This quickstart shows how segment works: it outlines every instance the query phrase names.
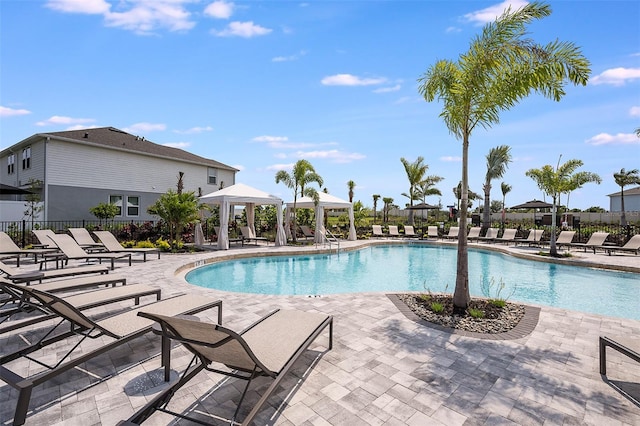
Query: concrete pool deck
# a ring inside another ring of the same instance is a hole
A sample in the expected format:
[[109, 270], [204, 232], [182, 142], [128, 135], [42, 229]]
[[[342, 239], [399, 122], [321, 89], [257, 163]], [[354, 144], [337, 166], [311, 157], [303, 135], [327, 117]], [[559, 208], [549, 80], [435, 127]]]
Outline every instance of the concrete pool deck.
[[[426, 327], [407, 318], [384, 293], [324, 295], [320, 297], [247, 295], [200, 288], [184, 282], [185, 265], [201, 264], [216, 259], [259, 254], [275, 255], [319, 251], [315, 246], [278, 247], [261, 245], [183, 255], [163, 254], [161, 260], [137, 261], [130, 267], [116, 263], [116, 273], [126, 275], [129, 283], [146, 283], [161, 288], [163, 297], [186, 292], [223, 300], [223, 325], [239, 331], [275, 308], [290, 308], [327, 313], [334, 316], [334, 347], [326, 352], [327, 334], [320, 335], [258, 416], [259, 424], [296, 425], [414, 425], [547, 424], [640, 425], [640, 407], [613, 387], [617, 386], [640, 400], [640, 365], [614, 351], [608, 350], [608, 382], [599, 375], [598, 336], [603, 335], [640, 338], [640, 322], [541, 306], [538, 323], [531, 334], [514, 340], [487, 340], [457, 335]], [[126, 419], [163, 388], [159, 338], [151, 334], [132, 341], [47, 384], [34, 388], [27, 424], [114, 425]], [[215, 424], [226, 424], [209, 416], [231, 417], [243, 383], [212, 373], [202, 373], [174, 396], [169, 408]], [[607, 264], [622, 269], [640, 271], [640, 256], [595, 254], [573, 250], [574, 257], [566, 260], [591, 266]], [[10, 423], [18, 393], [0, 381], [0, 423]], [[0, 338], [2, 354], [22, 345], [39, 328], [35, 326]], [[173, 379], [185, 368], [191, 357], [181, 345], [172, 350]], [[250, 390], [240, 418], [268, 385], [268, 379], [259, 379], [258, 386]], [[157, 412], [144, 425], [173, 425], [173, 417]], [[519, 256], [535, 253], [539, 248], [496, 246]], [[385, 244], [387, 239], [364, 242], [341, 242], [340, 249], [353, 249], [366, 244]], [[197, 315], [204, 321], [215, 322], [216, 310]], [[115, 309], [111, 306], [89, 311], [97, 317]], [[96, 376], [114, 373], [117, 365], [120, 373], [101, 382]], [[16, 369], [34, 369], [34, 364], [16, 363]], [[127, 310], [133, 303], [121, 302], [115, 306]], [[55, 360], [63, 345], [57, 345], [55, 354], [46, 353]], [[497, 245], [481, 243], [469, 245], [487, 248]]]

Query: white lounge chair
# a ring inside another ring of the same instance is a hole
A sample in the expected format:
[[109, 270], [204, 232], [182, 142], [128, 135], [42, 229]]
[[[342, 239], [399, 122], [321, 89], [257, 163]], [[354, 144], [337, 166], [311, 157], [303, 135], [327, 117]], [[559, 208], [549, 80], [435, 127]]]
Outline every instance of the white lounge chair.
[[636, 255], [638, 255], [640, 251], [640, 233], [630, 238], [624, 245], [620, 247], [616, 246], [608, 246], [602, 245], [598, 247], [594, 247], [594, 252], [596, 248], [602, 249], [608, 253], [610, 256], [612, 252], [626, 252], [633, 253]]
[[34, 261], [37, 262], [37, 257], [42, 254], [55, 252], [58, 250], [55, 248], [43, 248], [25, 249], [21, 249], [13, 240], [9, 235], [4, 232], [0, 231], [0, 255], [5, 255], [16, 258], [16, 264], [19, 268], [20, 264], [20, 258], [23, 254], [24, 256], [33, 255], [34, 257]]
[[242, 236], [243, 242], [243, 246], [245, 241], [249, 242], [254, 241], [256, 245], [257, 245], [259, 241], [263, 241], [267, 243], [268, 246], [268, 239], [264, 237], [257, 237], [249, 226], [244, 226], [239, 228]]
[[459, 234], [459, 227], [450, 227], [449, 230], [448, 234], [442, 236], [443, 239], [457, 239]]
[[419, 235], [415, 233], [414, 226], [410, 225], [405, 225], [404, 228], [404, 236], [408, 238], [420, 238], [420, 236]]
[[593, 249], [594, 254], [597, 247], [603, 246], [605, 241], [609, 235], [609, 232], [594, 232], [586, 243], [571, 243], [567, 245], [571, 248], [583, 248], [586, 253], [587, 248]]
[[382, 237], [386, 237], [387, 235], [383, 233], [381, 225], [372, 225], [372, 236], [381, 238]]
[[86, 250], [100, 250], [104, 249], [103, 244], [94, 240], [87, 229], [83, 228], [67, 228], [73, 238], [77, 243], [81, 247]]
[[400, 234], [397, 225], [389, 225], [388, 236], [393, 237], [400, 237]]

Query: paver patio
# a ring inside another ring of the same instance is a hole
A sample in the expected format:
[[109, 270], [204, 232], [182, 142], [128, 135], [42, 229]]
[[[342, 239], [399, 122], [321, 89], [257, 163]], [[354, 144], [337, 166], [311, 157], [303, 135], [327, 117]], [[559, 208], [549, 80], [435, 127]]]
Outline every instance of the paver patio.
[[[259, 416], [259, 424], [294, 425], [466, 425], [497, 424], [538, 425], [549, 424], [640, 425], [640, 408], [599, 376], [598, 341], [599, 335], [623, 335], [640, 339], [640, 322], [541, 306], [537, 327], [530, 335], [514, 340], [490, 340], [454, 335], [409, 320], [384, 293], [324, 295], [320, 297], [252, 295], [225, 292], [192, 286], [184, 281], [185, 266], [216, 257], [263, 252], [284, 254], [300, 248], [262, 246], [184, 255], [163, 255], [162, 259], [116, 267], [118, 274], [126, 274], [129, 282], [150, 284], [162, 288], [162, 298], [185, 291], [223, 299], [223, 325], [240, 330], [275, 308], [295, 308], [334, 315], [334, 347], [326, 352], [328, 338], [325, 332], [309, 350]], [[150, 334], [87, 363], [82, 371], [72, 371], [34, 390], [27, 425], [114, 425], [127, 418], [163, 388], [159, 338]], [[212, 373], [202, 373], [172, 399], [171, 408], [216, 424], [226, 424], [210, 415], [231, 417], [244, 383]], [[608, 376], [613, 383], [640, 399], [640, 365], [616, 352], [608, 351]], [[640, 271], [640, 256], [575, 253], [574, 261], [608, 263]], [[0, 422], [10, 424], [18, 393], [5, 384], [0, 389]], [[3, 354], [32, 337], [36, 326], [18, 335], [0, 336]], [[171, 354], [174, 379], [190, 360], [188, 351], [177, 345]], [[248, 395], [242, 411], [246, 413], [269, 381], [265, 380]], [[158, 412], [144, 424], [153, 425], [173, 424], [174, 418]], [[216, 321], [216, 310], [199, 315], [203, 321]], [[532, 252], [526, 247], [501, 248], [517, 253]], [[101, 382], [97, 377], [114, 373], [116, 364], [121, 372]], [[342, 249], [363, 243], [341, 243]], [[106, 313], [108, 308], [92, 310], [97, 315]], [[20, 366], [27, 370], [35, 367], [27, 362]], [[303, 250], [316, 251], [312, 244]], [[48, 356], [56, 359], [57, 350]], [[122, 310], [131, 304], [121, 303]]]

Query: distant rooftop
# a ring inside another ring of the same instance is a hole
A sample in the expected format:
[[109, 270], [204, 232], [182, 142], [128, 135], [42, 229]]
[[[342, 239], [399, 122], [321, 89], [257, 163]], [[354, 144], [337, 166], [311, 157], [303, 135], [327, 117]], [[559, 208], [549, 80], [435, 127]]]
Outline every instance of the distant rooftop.
[[[637, 187], [629, 189], [625, 189], [624, 192], [625, 196], [628, 195], [640, 195], [640, 186], [638, 187]], [[622, 192], [623, 191], [621, 191], [614, 193], [606, 195], [610, 197], [613, 196], [620, 196]]]
[[225, 164], [190, 153], [184, 150], [154, 143], [148, 140], [144, 137], [133, 135], [122, 130], [112, 127], [104, 127], [100, 128], [94, 128], [35, 134], [26, 141], [35, 137], [51, 137], [57, 139], [71, 141], [77, 143], [99, 145], [116, 149], [140, 153], [201, 164], [205, 164], [215, 168], [237, 171], [239, 170]]

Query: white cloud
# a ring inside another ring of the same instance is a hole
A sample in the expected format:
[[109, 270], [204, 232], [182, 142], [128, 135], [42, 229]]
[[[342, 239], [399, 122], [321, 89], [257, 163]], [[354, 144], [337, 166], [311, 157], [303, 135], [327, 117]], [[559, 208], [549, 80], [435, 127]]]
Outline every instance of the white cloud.
[[258, 142], [264, 142], [271, 143], [284, 142], [288, 141], [288, 137], [280, 136], [272, 136], [264, 135], [262, 136], [254, 137], [251, 141]]
[[287, 157], [288, 156], [284, 153], [278, 153], [274, 154], [274, 157], [280, 159], [286, 159]]
[[267, 171], [273, 171], [288, 170], [292, 170], [294, 165], [294, 163], [290, 163], [286, 164], [276, 164], [265, 167]]
[[111, 5], [104, 0], [50, 0], [46, 3], [46, 7], [60, 12], [69, 13], [98, 14], [102, 14], [107, 13], [110, 9]]
[[188, 142], [176, 142], [174, 143], [165, 143], [161, 145], [174, 148], [183, 149], [189, 147], [191, 144]]
[[301, 51], [297, 54], [289, 56], [280, 56], [272, 58], [272, 62], [284, 62], [295, 61], [306, 54], [307, 52], [303, 50], [304, 51]]
[[229, 19], [233, 13], [234, 7], [235, 7], [234, 3], [231, 3], [223, 1], [215, 1], [207, 6], [204, 11], [205, 15], [215, 18], [220, 19]]
[[335, 86], [362, 86], [384, 84], [387, 80], [384, 78], [363, 78], [349, 74], [336, 74], [336, 75], [324, 77], [321, 81], [322, 85]]
[[124, 129], [123, 130], [129, 133], [135, 134], [136, 133], [146, 133], [156, 131], [162, 131], [166, 130], [166, 124], [155, 124], [151, 123], [141, 122], [142, 123], [137, 123], [130, 126]]
[[272, 30], [255, 24], [251, 21], [245, 22], [234, 21], [229, 24], [224, 30], [220, 31], [213, 30], [210, 32], [214, 35], [221, 37], [229, 37], [236, 36], [246, 38], [250, 38], [255, 36], [259, 36], [266, 35], [272, 32]]
[[155, 30], [165, 28], [171, 31], [185, 31], [195, 27], [195, 22], [189, 19], [191, 14], [183, 7], [183, 3], [189, 0], [155, 0], [151, 2], [142, 0], [134, 3], [135, 5], [129, 10], [122, 12], [110, 12], [105, 14], [105, 20], [107, 26], [123, 28], [142, 35], [152, 34]]
[[205, 127], [195, 127], [185, 130], [181, 131], [179, 130], [175, 130], [174, 133], [183, 134], [199, 134], [204, 132], [213, 131], [213, 129], [210, 125]]
[[628, 82], [631, 82], [640, 78], [640, 68], [624, 68], [620, 67], [618, 68], [609, 69], [594, 77], [590, 81], [590, 83], [595, 85], [602, 84], [608, 84], [616, 86], [621, 86]]
[[7, 117], [25, 115], [31, 114], [31, 111], [24, 109], [15, 109], [7, 107], [0, 106], [0, 117]]
[[67, 131], [78, 130], [87, 129], [96, 128], [99, 126], [93, 125], [89, 125], [77, 124], [75, 125], [70, 126], [64, 129]]
[[449, 26], [451, 27], [446, 28], [445, 33], [458, 33], [462, 31], [459, 27]]
[[440, 157], [440, 161], [447, 162], [460, 162], [462, 161], [461, 157], [453, 156], [442, 156], [444, 157]]
[[92, 123], [96, 121], [95, 119], [83, 118], [76, 118], [61, 116], [53, 116], [48, 119], [43, 121], [41, 121], [36, 123], [37, 126], [58, 125], [76, 125], [88, 123]]
[[634, 106], [630, 108], [629, 113], [630, 116], [635, 117], [640, 116], [640, 106]]
[[399, 91], [401, 89], [401, 85], [399, 84], [396, 85], [392, 87], [389, 87], [381, 88], [373, 90], [374, 93], [387, 93]]
[[295, 154], [299, 158], [325, 159], [333, 162], [340, 163], [348, 163], [366, 158], [366, 156], [362, 154], [358, 153], [350, 153], [338, 150], [318, 150], [314, 151], [300, 151]]
[[640, 144], [640, 139], [635, 134], [631, 133], [619, 133], [615, 135], [611, 135], [607, 133], [600, 133], [585, 141], [588, 144], [596, 146], [603, 145], [613, 145], [636, 144]]
[[481, 25], [494, 21], [506, 11], [510, 7], [512, 12], [528, 4], [528, 1], [520, 0], [505, 0], [502, 2], [474, 12], [469, 13], [464, 15], [464, 19], [469, 22]]

